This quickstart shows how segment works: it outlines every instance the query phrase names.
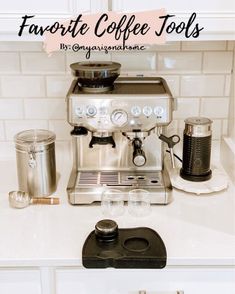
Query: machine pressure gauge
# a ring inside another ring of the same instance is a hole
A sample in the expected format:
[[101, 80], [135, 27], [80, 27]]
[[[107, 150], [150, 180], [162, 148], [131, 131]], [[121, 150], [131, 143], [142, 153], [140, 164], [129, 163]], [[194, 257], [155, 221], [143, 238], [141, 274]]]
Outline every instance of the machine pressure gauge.
[[128, 116], [126, 112], [127, 111], [125, 111], [121, 109], [117, 109], [113, 111], [111, 115], [111, 120], [114, 125], [120, 127], [124, 126], [127, 122], [128, 120]]
[[141, 107], [137, 106], [133, 106], [131, 109], [131, 114], [136, 117], [140, 116], [141, 112]]

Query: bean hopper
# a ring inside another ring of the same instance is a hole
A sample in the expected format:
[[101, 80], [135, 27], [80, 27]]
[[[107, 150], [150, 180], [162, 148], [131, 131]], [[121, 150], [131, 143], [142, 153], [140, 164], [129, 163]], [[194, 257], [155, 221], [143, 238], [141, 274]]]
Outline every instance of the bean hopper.
[[152, 204], [168, 204], [171, 200], [171, 185], [167, 171], [164, 167], [163, 148], [164, 134], [167, 126], [172, 120], [173, 104], [174, 100], [164, 79], [153, 77], [119, 77], [121, 64], [113, 62], [80, 62], [70, 65], [75, 77], [67, 94], [67, 103], [68, 123], [74, 128], [71, 132], [73, 144], [73, 165], [67, 189], [69, 202], [73, 204], [91, 204], [101, 200], [102, 193], [108, 189], [115, 188], [121, 190], [126, 200], [130, 190], [138, 188], [145, 189], [150, 192]]

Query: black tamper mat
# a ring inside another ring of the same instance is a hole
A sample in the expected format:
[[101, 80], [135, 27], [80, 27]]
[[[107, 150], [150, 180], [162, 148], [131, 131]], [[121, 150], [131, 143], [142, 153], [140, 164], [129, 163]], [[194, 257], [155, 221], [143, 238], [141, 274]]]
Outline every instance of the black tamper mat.
[[101, 220], [95, 225], [95, 230], [90, 233], [83, 246], [82, 255], [83, 266], [87, 268], [105, 268], [109, 267], [120, 268], [163, 268], [166, 266], [167, 254], [165, 246], [163, 241], [157, 232], [147, 227], [127, 228], [119, 229], [117, 223], [112, 220]]

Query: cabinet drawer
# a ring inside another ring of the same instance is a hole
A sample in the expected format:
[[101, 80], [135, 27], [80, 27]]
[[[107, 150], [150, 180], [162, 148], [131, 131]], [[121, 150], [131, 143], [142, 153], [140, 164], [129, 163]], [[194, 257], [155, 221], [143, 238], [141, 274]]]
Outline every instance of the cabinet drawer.
[[139, 290], [145, 290], [147, 294], [172, 294], [177, 292], [187, 294], [235, 294], [235, 273], [234, 269], [230, 269], [220, 268], [216, 269], [210, 268], [192, 268], [171, 268], [156, 270], [123, 270], [107, 269], [103, 270], [73, 269], [57, 269], [56, 274], [56, 282], [57, 294], [75, 294], [79, 293], [92, 294], [139, 294]]
[[40, 274], [39, 270], [33, 269], [27, 270], [11, 269], [7, 270], [5, 269], [1, 270], [0, 268], [0, 293], [3, 294], [41, 294], [40, 275]]

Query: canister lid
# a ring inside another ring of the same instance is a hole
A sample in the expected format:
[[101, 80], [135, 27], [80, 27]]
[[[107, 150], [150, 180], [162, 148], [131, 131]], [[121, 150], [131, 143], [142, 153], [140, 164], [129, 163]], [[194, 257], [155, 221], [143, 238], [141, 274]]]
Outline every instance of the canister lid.
[[26, 130], [19, 133], [15, 135], [14, 139], [16, 144], [23, 145], [33, 145], [31, 144], [40, 145], [47, 145], [54, 142], [56, 137], [56, 135], [52, 132], [47, 130], [39, 129], [29, 129], [31, 130]]

